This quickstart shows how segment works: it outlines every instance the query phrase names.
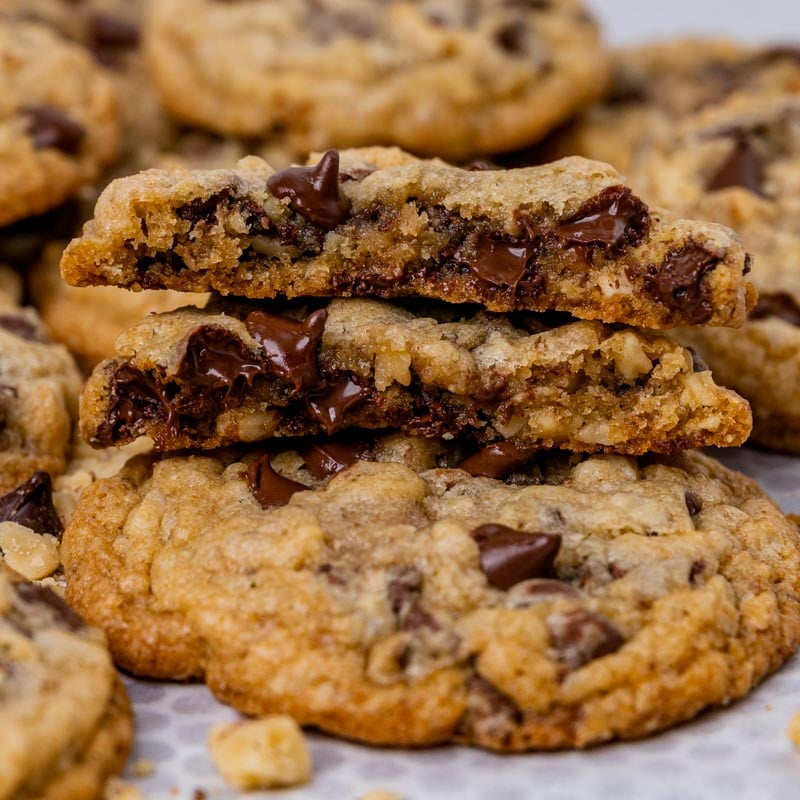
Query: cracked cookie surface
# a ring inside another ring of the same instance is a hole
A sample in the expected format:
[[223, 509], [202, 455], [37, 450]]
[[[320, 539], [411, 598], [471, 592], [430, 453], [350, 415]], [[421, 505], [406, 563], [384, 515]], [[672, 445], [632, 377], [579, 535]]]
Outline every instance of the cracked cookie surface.
[[4, 800], [94, 800], [101, 796], [106, 779], [122, 769], [132, 738], [132, 718], [125, 692], [113, 666], [103, 634], [87, 626], [51, 589], [29, 583], [0, 563], [0, 745], [4, 754], [0, 768], [0, 797]]
[[66, 249], [60, 268], [71, 285], [116, 285], [135, 289], [168, 288], [180, 291], [213, 291], [252, 298], [283, 296], [414, 296], [481, 304], [494, 311], [521, 309], [566, 311], [578, 317], [661, 328], [684, 324], [739, 325], [756, 297], [745, 277], [750, 262], [736, 237], [721, 225], [661, 217], [621, 183], [621, 177], [607, 165], [574, 158], [536, 168], [496, 171], [468, 171], [436, 161], [420, 161], [396, 149], [376, 148], [313, 156], [312, 166], [275, 171], [255, 157], [241, 161], [236, 170], [150, 171], [113, 182], [98, 200], [94, 218]]
[[116, 476], [87, 488], [64, 536], [69, 601], [107, 632], [117, 662], [138, 674], [173, 678], [204, 677], [215, 694], [247, 714], [282, 713], [343, 736], [381, 744], [418, 745], [454, 740], [502, 750], [569, 747], [645, 735], [743, 695], [792, 653], [800, 638], [800, 541], [797, 530], [753, 482], [698, 453], [633, 458], [541, 453], [526, 464], [510, 464], [495, 452], [459, 453], [456, 445], [395, 435], [381, 440], [299, 442], [296, 450], [185, 456], [134, 459]]
[[751, 420], [748, 405], [734, 393], [715, 385], [703, 364], [696, 371], [692, 354], [664, 336], [572, 318], [521, 313], [508, 318], [467, 307], [438, 303], [400, 305], [369, 299], [337, 299], [315, 303], [243, 302], [219, 299], [204, 310], [188, 308], [148, 317], [117, 338], [118, 357], [99, 365], [83, 390], [80, 427], [85, 438], [97, 447], [123, 444], [143, 434], [153, 438], [158, 449], [208, 448], [269, 438], [334, 432], [345, 428], [398, 429], [427, 436], [459, 436], [529, 448], [558, 447], [579, 451], [610, 451], [636, 455], [649, 451], [669, 452], [685, 447], [741, 444], [750, 432]]
[[228, 3], [217, 0], [164, 0], [151, 4], [144, 39], [152, 75], [166, 107], [183, 121], [229, 135], [265, 137], [280, 129], [294, 151], [391, 143], [422, 154], [434, 154], [455, 159], [512, 149], [535, 140], [603, 92], [607, 78], [607, 61], [596, 26], [580, 2], [564, 0], [542, 3], [449, 0], [376, 3], [366, 0], [250, 0]]

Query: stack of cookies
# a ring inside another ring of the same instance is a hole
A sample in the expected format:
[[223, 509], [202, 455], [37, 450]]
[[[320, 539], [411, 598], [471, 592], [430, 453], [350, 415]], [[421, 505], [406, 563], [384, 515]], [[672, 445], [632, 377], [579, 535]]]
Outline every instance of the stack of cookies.
[[385, 148], [314, 154], [306, 165], [276, 172], [257, 157], [244, 159], [235, 170], [151, 171], [120, 180], [105, 190], [83, 235], [65, 250], [61, 270], [70, 284], [213, 293], [208, 305], [150, 316], [118, 337], [116, 357], [98, 366], [83, 390], [81, 432], [96, 447], [112, 447], [149, 435], [156, 449], [86, 490], [63, 538], [68, 599], [82, 615], [105, 630], [117, 663], [139, 675], [178, 679], [203, 677], [218, 696], [245, 713], [287, 712], [302, 723], [375, 744], [420, 745], [453, 740], [501, 750], [571, 747], [648, 733], [744, 694], [790, 655], [800, 639], [800, 537], [757, 485], [687, 447], [739, 445], [752, 425], [747, 402], [714, 383], [702, 360], [653, 328], [740, 324], [755, 301], [740, 240], [722, 225], [666, 217], [648, 206], [606, 165], [578, 158], [520, 170], [463, 169]]

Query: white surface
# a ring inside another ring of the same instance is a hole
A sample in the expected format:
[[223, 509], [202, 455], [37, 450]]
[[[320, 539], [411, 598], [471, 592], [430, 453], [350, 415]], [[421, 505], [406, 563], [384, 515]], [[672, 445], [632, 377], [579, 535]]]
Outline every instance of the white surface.
[[[394, 790], [408, 800], [593, 800], [597, 799], [678, 800], [790, 800], [800, 794], [800, 758], [784, 733], [790, 717], [800, 709], [800, 658], [796, 658], [745, 700], [728, 709], [707, 713], [698, 720], [642, 742], [616, 744], [581, 753], [499, 756], [465, 748], [445, 747], [412, 753], [365, 748], [320, 736], [310, 736], [316, 769], [313, 784], [300, 790], [249, 795], [253, 798], [290, 798], [294, 800], [355, 800], [376, 787]], [[173, 686], [132, 680], [128, 685], [136, 708], [139, 730], [134, 758], [149, 758], [157, 765], [153, 776], [135, 781], [150, 800], [191, 799], [196, 788], [203, 788], [211, 800], [235, 798], [216, 774], [207, 755], [205, 740], [212, 722], [237, 718], [234, 712], [216, 703], [203, 686]], [[627, 43], [682, 34], [733, 35], [752, 40], [800, 41], [800, 0], [660, 0], [594, 0], [591, 4], [602, 19], [610, 42]], [[746, 450], [724, 455], [724, 461], [757, 477], [787, 512], [800, 512], [800, 461]]]
[[[248, 799], [287, 798], [294, 800], [355, 800], [376, 787], [394, 790], [408, 800], [717, 800], [792, 800], [800, 795], [800, 752], [795, 752], [785, 733], [790, 717], [800, 710], [800, 657], [796, 657], [748, 698], [726, 709], [712, 711], [685, 725], [643, 741], [608, 745], [584, 752], [501, 756], [461, 747], [443, 747], [415, 752], [374, 749], [341, 742], [322, 735], [309, 736], [316, 768], [313, 783], [299, 790], [250, 794]], [[191, 799], [196, 788], [202, 788], [211, 800], [231, 800], [238, 795], [227, 788], [210, 763], [204, 741], [213, 722], [236, 719], [235, 712], [217, 703], [203, 686], [170, 686], [153, 682], [130, 681], [128, 686], [135, 705], [139, 730], [134, 758], [149, 758], [157, 765], [154, 775], [137, 782], [149, 800]], [[800, 512], [800, 460], [745, 450], [722, 454], [723, 462], [757, 477], [787, 512]]]
[[729, 36], [754, 41], [800, 42], [800, 0], [586, 0], [602, 23], [608, 40], [616, 44], [630, 44], [652, 39], [683, 35]]

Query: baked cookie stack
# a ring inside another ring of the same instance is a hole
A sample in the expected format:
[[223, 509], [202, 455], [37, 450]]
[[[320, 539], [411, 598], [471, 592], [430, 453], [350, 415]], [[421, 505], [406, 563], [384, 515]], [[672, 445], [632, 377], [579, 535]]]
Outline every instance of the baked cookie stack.
[[119, 336], [117, 357], [98, 366], [83, 390], [81, 421], [84, 437], [100, 448], [152, 436], [157, 455], [134, 458], [117, 476], [87, 488], [65, 534], [63, 551], [70, 603], [106, 631], [117, 663], [137, 674], [165, 678], [203, 677], [217, 695], [245, 713], [289, 712], [301, 723], [374, 744], [419, 745], [454, 740], [502, 750], [568, 747], [645, 734], [742, 695], [791, 653], [800, 639], [800, 541], [796, 530], [754, 483], [686, 447], [741, 444], [750, 432], [750, 411], [741, 397], [714, 384], [702, 361], [655, 329], [679, 325], [740, 325], [755, 299], [741, 242], [722, 226], [664, 217], [632, 192], [610, 167], [581, 159], [510, 171], [467, 170], [385, 148], [318, 153], [306, 165], [276, 172], [260, 159], [246, 159], [234, 170], [152, 171], [114, 182], [99, 199], [94, 219], [64, 253], [62, 272], [71, 284], [215, 293], [207, 306], [151, 316]]

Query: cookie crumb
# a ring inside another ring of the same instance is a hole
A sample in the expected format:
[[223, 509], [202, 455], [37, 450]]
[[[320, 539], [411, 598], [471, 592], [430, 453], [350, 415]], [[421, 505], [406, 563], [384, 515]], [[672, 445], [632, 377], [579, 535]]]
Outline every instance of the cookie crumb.
[[149, 777], [155, 772], [155, 765], [150, 759], [140, 758], [133, 764], [132, 771], [135, 776], [140, 777]]
[[389, 790], [381, 789], [374, 789], [369, 791], [360, 798], [360, 800], [405, 800], [404, 796]]
[[800, 749], [800, 711], [792, 717], [787, 729], [787, 734], [793, 743], [796, 749]]
[[294, 719], [285, 715], [270, 715], [259, 719], [233, 723], [222, 723], [214, 726], [210, 732], [208, 742], [211, 757], [217, 769], [229, 784], [241, 790], [299, 785], [308, 782], [311, 776], [312, 766], [310, 754], [301, 729]]
[[207, 792], [201, 788], [194, 788], [192, 796], [192, 800], [206, 800], [208, 796]]
[[57, 539], [49, 534], [40, 534], [27, 527], [12, 521], [0, 522], [0, 550], [6, 563], [12, 568], [29, 580], [39, 580], [52, 574], [61, 565]]
[[111, 778], [107, 784], [103, 796], [103, 800], [146, 800], [138, 788], [118, 778]]

